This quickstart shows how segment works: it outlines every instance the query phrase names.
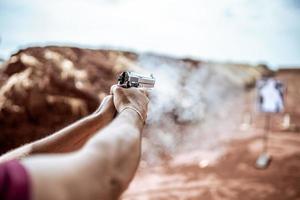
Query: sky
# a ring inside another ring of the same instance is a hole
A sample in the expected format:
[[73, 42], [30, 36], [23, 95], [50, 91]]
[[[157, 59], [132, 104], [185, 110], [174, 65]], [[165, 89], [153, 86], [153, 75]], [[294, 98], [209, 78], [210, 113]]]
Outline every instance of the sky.
[[198, 59], [226, 62], [261, 63], [267, 64], [274, 69], [281, 67], [300, 66], [300, 0], [75, 0], [53, 0], [49, 1], [33, 0], [0, 0], [0, 56], [7, 58], [19, 49], [31, 46], [50, 45], [68, 45], [93, 48], [107, 47], [142, 52], [153, 52], [182, 57], [190, 57]]

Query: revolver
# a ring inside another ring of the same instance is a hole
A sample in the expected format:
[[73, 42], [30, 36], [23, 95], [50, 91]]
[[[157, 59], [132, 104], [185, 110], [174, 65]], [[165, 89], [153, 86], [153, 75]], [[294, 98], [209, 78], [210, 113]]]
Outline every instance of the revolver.
[[152, 74], [149, 77], [141, 75], [137, 73], [128, 71], [125, 71], [120, 74], [118, 78], [118, 85], [125, 88], [135, 87], [142, 88], [150, 88], [148, 89], [154, 88], [155, 83], [155, 79]]

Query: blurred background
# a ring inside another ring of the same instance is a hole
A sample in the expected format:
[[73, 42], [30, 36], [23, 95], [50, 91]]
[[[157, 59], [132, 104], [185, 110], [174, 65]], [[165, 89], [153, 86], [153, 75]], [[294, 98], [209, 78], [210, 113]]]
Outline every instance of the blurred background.
[[227, 0], [223, 1], [213, 0], [209, 1], [205, 0], [105, 0], [57, 0], [49, 1], [25, 0], [0, 0], [0, 32], [1, 36], [0, 55], [7, 57], [20, 48], [35, 45], [64, 44], [97, 48], [102, 47], [129, 49], [141, 51], [150, 51], [179, 56], [192, 56], [198, 58], [222, 61], [229, 61], [259, 63], [263, 62], [275, 68], [279, 66], [292, 66], [299, 65], [300, 61], [299, 55], [300, 49], [299, 41], [300, 29], [300, 0]]
[[[116, 77], [123, 71], [129, 70], [148, 75], [153, 74], [156, 79], [156, 86], [150, 93], [150, 101], [148, 117], [142, 140], [142, 158], [135, 178], [121, 199], [271, 199], [300, 199], [300, 105], [300, 0], [184, 0], [55, 0], [49, 1], [27, 0], [0, 0], [0, 153], [2, 154], [21, 145], [47, 136], [94, 111], [100, 102], [109, 92], [110, 86], [116, 83]], [[284, 108], [283, 112], [267, 114], [257, 110], [258, 99], [256, 82], [264, 78], [272, 78], [283, 83]], [[258, 157], [267, 162], [265, 167], [257, 167]]]

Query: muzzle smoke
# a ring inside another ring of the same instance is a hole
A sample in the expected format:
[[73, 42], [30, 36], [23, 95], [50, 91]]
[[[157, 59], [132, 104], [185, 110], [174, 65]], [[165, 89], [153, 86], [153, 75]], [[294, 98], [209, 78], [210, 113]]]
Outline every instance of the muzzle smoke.
[[147, 126], [144, 132], [145, 136], [143, 140], [143, 159], [149, 164], [154, 164], [167, 158], [171, 158], [176, 154], [187, 151], [200, 150], [204, 151], [214, 149], [214, 156], [219, 155], [222, 151], [218, 144], [222, 141], [231, 138], [235, 133], [235, 129], [238, 125], [240, 116], [242, 112], [242, 106], [244, 86], [236, 83], [227, 74], [231, 72], [223, 67], [216, 64], [211, 64], [180, 62], [177, 60], [148, 55], [143, 55], [139, 57], [139, 65], [148, 71], [154, 74], [156, 81], [155, 89], [152, 90], [150, 96], [151, 99], [149, 107]]

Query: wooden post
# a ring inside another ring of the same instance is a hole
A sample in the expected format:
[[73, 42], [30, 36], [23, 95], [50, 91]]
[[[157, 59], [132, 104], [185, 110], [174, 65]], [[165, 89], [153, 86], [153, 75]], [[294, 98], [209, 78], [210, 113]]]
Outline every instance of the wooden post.
[[263, 153], [266, 153], [267, 155], [268, 147], [269, 133], [270, 129], [270, 125], [271, 115], [270, 113], [266, 113], [265, 118], [264, 134], [263, 139]]

